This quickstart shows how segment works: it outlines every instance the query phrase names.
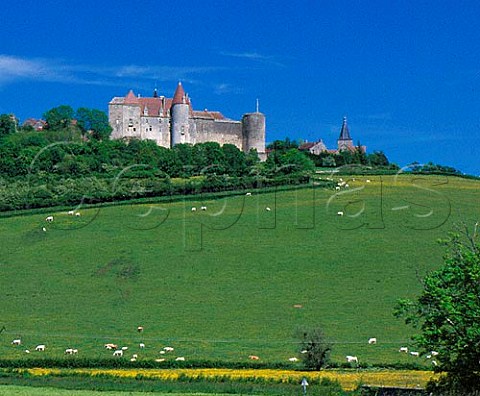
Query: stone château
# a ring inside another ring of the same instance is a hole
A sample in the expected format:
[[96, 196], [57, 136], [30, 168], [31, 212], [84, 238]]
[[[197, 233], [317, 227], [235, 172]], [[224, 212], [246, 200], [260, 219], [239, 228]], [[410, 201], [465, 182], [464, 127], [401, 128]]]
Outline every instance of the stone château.
[[109, 104], [109, 121], [113, 129], [111, 139], [133, 138], [154, 140], [159, 146], [170, 148], [179, 143], [194, 143], [215, 142], [222, 144], [233, 144], [245, 153], [255, 148], [261, 160], [265, 159], [265, 116], [258, 111], [244, 114], [241, 121], [237, 121], [226, 118], [223, 114], [217, 111], [210, 111], [206, 109], [202, 111], [194, 110], [190, 98], [185, 92], [181, 83], [179, 82], [172, 99], [158, 95], [156, 88], [152, 97], [138, 97], [131, 91], [124, 97], [114, 97]]

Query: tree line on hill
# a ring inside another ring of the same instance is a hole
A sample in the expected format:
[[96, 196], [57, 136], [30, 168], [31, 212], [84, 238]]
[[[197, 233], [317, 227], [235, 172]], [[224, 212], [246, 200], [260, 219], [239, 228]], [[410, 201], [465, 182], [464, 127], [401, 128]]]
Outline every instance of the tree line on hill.
[[171, 149], [164, 148], [149, 140], [109, 140], [111, 130], [106, 113], [93, 109], [81, 108], [75, 111], [69, 106], [63, 105], [47, 111], [43, 116], [46, 122], [42, 130], [36, 130], [30, 125], [19, 126], [14, 116], [5, 114], [0, 115], [0, 211], [59, 205], [72, 205], [80, 201], [97, 202], [144, 197], [236, 190], [277, 185], [307, 183], [309, 179], [308, 173], [315, 165], [302, 153], [283, 153], [276, 156], [276, 161], [261, 162], [255, 149], [245, 153], [232, 144], [220, 145], [214, 142], [194, 144], [179, 144]]
[[220, 145], [214, 142], [194, 144], [179, 144], [170, 149], [164, 148], [149, 140], [110, 140], [112, 129], [104, 112], [83, 107], [76, 110], [64, 104], [44, 112], [41, 131], [28, 124], [21, 126], [13, 115], [0, 114], [0, 211], [35, 207], [74, 204], [80, 200], [92, 202], [102, 202], [120, 199], [224, 191], [279, 185], [308, 183], [312, 171], [319, 166], [335, 167], [356, 164], [373, 168], [380, 172], [397, 170], [398, 166], [390, 163], [383, 152], [366, 153], [360, 149], [335, 153], [327, 152], [316, 155], [298, 149], [299, 144], [293, 139], [277, 140], [267, 146], [269, 153], [267, 161], [261, 162], [255, 149], [245, 153], [232, 144]]
[[[367, 154], [359, 142], [353, 150], [343, 150], [338, 152], [324, 151], [318, 154], [311, 153], [307, 150], [301, 152], [312, 161], [315, 167], [335, 168], [347, 165], [358, 165], [367, 166], [379, 169], [392, 170], [399, 170], [398, 165], [390, 163], [383, 151], [374, 151], [373, 153]], [[266, 147], [273, 153], [282, 153], [294, 150], [298, 151], [302, 145], [298, 141], [287, 138], [283, 140], [276, 140]]]

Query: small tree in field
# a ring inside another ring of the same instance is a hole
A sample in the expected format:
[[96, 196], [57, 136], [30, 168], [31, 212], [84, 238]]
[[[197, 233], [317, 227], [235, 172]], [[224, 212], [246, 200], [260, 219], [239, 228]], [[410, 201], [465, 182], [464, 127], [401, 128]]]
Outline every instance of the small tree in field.
[[305, 329], [298, 331], [301, 341], [301, 357], [306, 368], [314, 370], [319, 370], [324, 367], [329, 363], [330, 359], [331, 345], [327, 342], [323, 331], [317, 327], [318, 328]]
[[462, 236], [458, 233], [452, 233], [448, 240], [442, 242], [447, 246], [443, 268], [427, 275], [423, 281], [423, 291], [416, 301], [405, 299], [399, 301], [396, 308], [396, 315], [404, 318], [407, 323], [421, 329], [421, 333], [414, 338], [418, 346], [428, 353], [432, 351], [438, 351], [436, 371], [446, 372], [439, 382], [431, 384], [431, 391], [440, 393], [447, 391], [452, 391], [458, 394], [480, 391], [480, 247], [477, 240], [477, 223], [472, 234], [466, 229]]

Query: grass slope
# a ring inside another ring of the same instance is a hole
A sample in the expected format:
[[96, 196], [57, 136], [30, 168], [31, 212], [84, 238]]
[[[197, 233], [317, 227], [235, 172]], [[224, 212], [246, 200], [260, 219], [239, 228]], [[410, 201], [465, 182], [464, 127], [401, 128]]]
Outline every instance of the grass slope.
[[[479, 217], [479, 181], [440, 177], [374, 177], [369, 184], [364, 177], [349, 181], [351, 188], [339, 193], [321, 188], [233, 197], [202, 202], [201, 196], [195, 201], [82, 209], [82, 217], [72, 217], [63, 212], [53, 213], [56, 221], [46, 225], [44, 214], [5, 218], [0, 221], [0, 289], [2, 293], [0, 325], [7, 328], [0, 335], [0, 358], [61, 357], [65, 348], [78, 348], [81, 357], [108, 358], [112, 353], [103, 348], [103, 343], [112, 342], [129, 347], [128, 353], [139, 353], [141, 358], [159, 358], [159, 349], [167, 344], [177, 349], [167, 357], [182, 356], [188, 359], [247, 361], [250, 354], [260, 355], [262, 361], [285, 362], [298, 350], [294, 333], [299, 327], [321, 325], [334, 344], [333, 358], [342, 363], [346, 354], [356, 354], [362, 362], [413, 362], [419, 360], [397, 353], [399, 346], [408, 344], [410, 330], [392, 316], [393, 305], [398, 298], [415, 295], [420, 289], [419, 277], [442, 264], [442, 249], [435, 240], [446, 235], [454, 222], [465, 221], [472, 225]], [[41, 343], [48, 346], [44, 353], [23, 353]], [[15, 348], [9, 342], [20, 336], [24, 345]], [[207, 211], [191, 212], [189, 207], [207, 205]], [[377, 337], [378, 345], [366, 345], [368, 337]], [[145, 326], [142, 335], [136, 332], [137, 325]], [[146, 349], [139, 351], [138, 342], [145, 342]], [[337, 211], [345, 211], [344, 217], [337, 216]]]

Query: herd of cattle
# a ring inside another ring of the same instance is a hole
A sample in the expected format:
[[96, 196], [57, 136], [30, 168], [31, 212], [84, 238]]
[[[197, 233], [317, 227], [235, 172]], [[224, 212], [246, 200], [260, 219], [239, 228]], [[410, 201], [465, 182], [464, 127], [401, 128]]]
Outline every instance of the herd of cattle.
[[[118, 347], [119, 345], [112, 343], [107, 343], [103, 345], [106, 350], [113, 351], [113, 357], [122, 357], [126, 354], [129, 347], [125, 346]], [[174, 351], [174, 348], [170, 346], [166, 346], [159, 351], [160, 355], [164, 355], [170, 353]], [[66, 348], [63, 354], [70, 355], [78, 355], [78, 348]], [[33, 349], [37, 352], [43, 352], [47, 349], [45, 344], [39, 344]], [[16, 338], [10, 343], [16, 347], [22, 346], [22, 342], [21, 338]], [[138, 358], [138, 353], [133, 353], [129, 361], [135, 362]], [[175, 361], [185, 361], [185, 357], [181, 356], [175, 357]], [[142, 333], [144, 329], [143, 326], [137, 326], [137, 333]], [[145, 349], [145, 344], [142, 342], [137, 345], [141, 349]], [[159, 358], [154, 360], [157, 362], [162, 362], [166, 360], [165, 358]], [[30, 354], [30, 350], [28, 349], [23, 350], [26, 354]]]
[[[105, 349], [113, 352], [113, 357], [122, 357], [126, 354], [129, 347], [111, 343], [103, 344]], [[164, 355], [174, 352], [174, 348], [170, 346], [165, 346], [158, 352], [163, 356], [154, 360], [157, 362], [162, 362], [166, 361]], [[421, 353], [414, 351], [409, 351], [408, 347], [401, 346], [398, 352], [408, 354], [414, 357], [419, 357]], [[436, 351], [432, 351], [426, 355], [426, 359], [431, 359], [432, 365], [437, 366], [437, 362], [433, 358], [439, 354]], [[346, 358], [347, 363], [359, 363], [358, 357], [353, 355], [347, 355]], [[64, 353], [68, 355], [74, 355], [78, 354], [78, 349], [74, 348], [66, 348]], [[40, 344], [35, 347], [35, 352], [43, 352], [47, 349], [45, 344]], [[11, 344], [15, 346], [21, 346], [22, 342], [20, 338], [12, 340]], [[371, 345], [377, 344], [377, 338], [372, 337], [368, 339], [368, 344]], [[130, 359], [131, 362], [135, 362], [138, 358], [138, 353], [133, 353]], [[251, 360], [260, 360], [260, 357], [256, 355], [250, 355], [247, 357]], [[174, 361], [185, 361], [185, 357], [181, 356], [177, 356]], [[287, 359], [290, 362], [296, 362], [300, 360], [296, 357], [292, 357]], [[145, 344], [142, 342], [137, 345], [142, 351], [145, 347]], [[137, 331], [142, 334], [143, 331], [143, 326], [138, 326]], [[303, 350], [299, 353], [304, 354], [308, 353], [308, 350]], [[30, 351], [28, 348], [23, 351], [29, 355]]]
[[[401, 353], [409, 354], [414, 357], [419, 357], [420, 353], [416, 351], [409, 351], [408, 347], [403, 346], [399, 348], [398, 352]], [[437, 366], [437, 362], [432, 357], [438, 356], [438, 352], [434, 351], [431, 351], [430, 353], [426, 355], [426, 359], [432, 359], [432, 360], [431, 361], [432, 365]], [[349, 363], [359, 363], [358, 357], [357, 356], [347, 355], [345, 360]], [[368, 344], [371, 345], [377, 344], [377, 338], [373, 337], [368, 339]]]

